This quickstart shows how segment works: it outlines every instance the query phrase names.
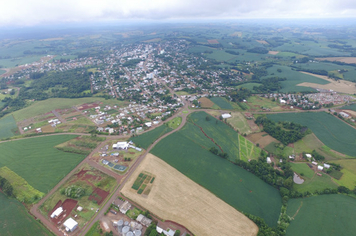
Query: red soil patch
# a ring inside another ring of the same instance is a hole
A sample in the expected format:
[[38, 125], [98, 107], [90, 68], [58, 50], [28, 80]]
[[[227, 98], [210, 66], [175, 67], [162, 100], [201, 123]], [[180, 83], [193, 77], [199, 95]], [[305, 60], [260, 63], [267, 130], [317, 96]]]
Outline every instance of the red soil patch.
[[292, 143], [291, 143], [287, 145], [289, 146], [287, 147], [291, 147], [294, 148], [294, 144]]
[[87, 174], [85, 173], [89, 171], [87, 170], [82, 169], [79, 173], [75, 174], [77, 177], [77, 178], [81, 178], [85, 175], [83, 174]]
[[214, 39], [210, 40], [207, 40], [209, 44], [219, 44], [218, 40]]
[[[72, 211], [76, 206], [78, 202], [76, 200], [70, 199], [66, 199], [63, 203], [60, 201], [58, 201], [56, 205], [53, 209], [48, 215], [52, 222], [57, 225], [63, 222], [66, 217], [69, 216]], [[58, 217], [52, 218], [50, 218], [50, 216], [60, 205], [63, 209], [63, 211]]]
[[105, 199], [109, 194], [110, 193], [99, 188], [96, 188], [93, 192], [89, 197], [88, 200], [92, 200], [96, 201], [99, 206]]
[[78, 110], [84, 110], [93, 108], [98, 106], [100, 104], [96, 103], [91, 103], [93, 104], [84, 104], [78, 107]]
[[86, 180], [99, 181], [101, 178], [101, 176], [96, 176], [88, 174], [87, 174], [81, 179]]

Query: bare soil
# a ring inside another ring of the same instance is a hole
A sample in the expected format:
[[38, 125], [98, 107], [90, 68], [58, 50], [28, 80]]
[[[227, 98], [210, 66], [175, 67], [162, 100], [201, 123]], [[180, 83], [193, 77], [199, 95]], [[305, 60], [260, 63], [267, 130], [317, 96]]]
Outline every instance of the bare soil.
[[207, 40], [209, 44], [219, 44], [218, 40], [214, 39], [212, 40]]
[[325, 58], [315, 58], [316, 60], [325, 61], [332, 61], [330, 62], [336, 61], [346, 63], [352, 64], [356, 64], [356, 57], [327, 57]]
[[[52, 222], [57, 225], [58, 224], [63, 223], [63, 220], [68, 216], [69, 216], [72, 211], [76, 206], [78, 202], [76, 200], [72, 199], [66, 199], [63, 203], [60, 201], [59, 201], [48, 215]], [[60, 206], [63, 208], [63, 212], [56, 218], [50, 218], [50, 215]]]
[[205, 97], [203, 97], [198, 100], [201, 104], [201, 107], [204, 108], [211, 108], [214, 104], [212, 101]]
[[109, 194], [110, 193], [99, 188], [96, 188], [93, 192], [89, 197], [88, 200], [93, 200], [97, 202], [99, 206], [100, 204], [101, 206], [101, 204], [106, 198]]
[[[145, 158], [128, 180], [122, 190], [124, 195], [161, 218], [173, 221], [185, 226], [196, 235], [225, 235], [229, 236], [250, 235], [257, 235], [258, 227], [250, 220], [245, 216], [199, 185], [194, 182], [160, 159], [148, 153]], [[148, 171], [156, 176], [153, 186], [150, 193], [147, 197], [143, 197], [131, 188], [137, 176], [144, 171]]]
[[279, 142], [279, 141], [269, 135], [265, 132], [260, 132], [258, 133], [254, 133], [247, 136], [247, 139], [252, 141], [254, 143], [259, 143], [259, 145], [263, 148], [264, 148], [272, 142], [280, 143]]
[[275, 55], [279, 53], [279, 51], [269, 51], [268, 54]]

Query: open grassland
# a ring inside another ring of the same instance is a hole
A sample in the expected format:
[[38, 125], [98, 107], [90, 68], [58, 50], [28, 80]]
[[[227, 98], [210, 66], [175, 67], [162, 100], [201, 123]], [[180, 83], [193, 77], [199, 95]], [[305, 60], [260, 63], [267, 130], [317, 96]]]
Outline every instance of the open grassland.
[[[322, 84], [327, 84], [330, 82], [323, 79], [310, 75], [293, 70], [289, 67], [285, 66], [275, 65], [274, 66], [267, 69], [268, 73], [268, 75], [262, 78], [266, 78], [278, 76], [278, 77], [288, 79], [285, 81], [281, 81], [282, 87], [281, 92], [292, 92], [311, 91], [315, 91], [314, 89], [306, 87], [302, 87], [298, 85], [301, 83], [306, 82], [324, 85]], [[281, 72], [276, 71], [280, 68]]]
[[222, 97], [213, 97], [209, 99], [222, 109], [233, 109], [232, 105], [224, 98]]
[[9, 138], [15, 135], [15, 132], [13, 132], [18, 130], [18, 129], [15, 121], [12, 115], [8, 115], [0, 119], [0, 139]]
[[356, 140], [356, 130], [337, 118], [330, 114], [323, 112], [308, 112], [306, 113], [291, 113], [277, 114], [267, 115], [267, 117], [275, 121], [289, 121], [297, 123], [306, 126], [311, 129], [316, 136], [327, 146], [338, 152], [346, 154], [352, 156], [356, 156], [356, 150], [355, 146]]
[[293, 171], [299, 174], [302, 178], [305, 177], [310, 179], [314, 177], [315, 172], [310, 168], [309, 167], [306, 163], [291, 163], [291, 167]]
[[[162, 140], [152, 149], [152, 153], [162, 159], [182, 173], [214, 194], [227, 203], [240, 211], [246, 212], [260, 217], [264, 219], [266, 223], [272, 226], [276, 225], [281, 206], [281, 197], [276, 189], [262, 181], [254, 175], [224, 159], [217, 156], [208, 151], [204, 145], [203, 136], [199, 135], [199, 128], [193, 125], [189, 122], [180, 130], [170, 135]], [[216, 134], [207, 132], [217, 143], [221, 143], [220, 135], [224, 135], [226, 139], [230, 140], [224, 131], [222, 123], [216, 125], [215, 121], [210, 123], [204, 120], [209, 126], [217, 125], [220, 130], [221, 134]], [[206, 138], [207, 142], [212, 141]]]
[[111, 101], [117, 104], [123, 103], [116, 100], [105, 100], [104, 98], [94, 97], [87, 97], [85, 98], [78, 98], [74, 99], [62, 98], [52, 98], [45, 100], [36, 102], [25, 108], [17, 111], [13, 113], [14, 117], [16, 121], [20, 121], [25, 119], [49, 112], [56, 109], [63, 109], [68, 108], [86, 103], [97, 102], [97, 101], [105, 103], [108, 103], [108, 101]]
[[356, 103], [354, 104], [353, 104], [342, 107], [342, 109], [356, 111]]
[[303, 235], [303, 236], [326, 235], [332, 236], [345, 235], [354, 235], [356, 228], [356, 224], [354, 223], [356, 219], [355, 210], [356, 212], [356, 199], [340, 194], [334, 195], [322, 195], [305, 198], [292, 199], [288, 201], [287, 215], [294, 218], [287, 229], [286, 236], [298, 236]]
[[239, 135], [239, 155], [241, 160], [247, 161], [250, 159], [259, 159], [257, 158], [261, 156], [261, 149], [258, 147], [257, 147], [251, 142], [245, 138], [241, 135]]
[[249, 134], [252, 132], [250, 127], [247, 121], [242, 113], [238, 112], [231, 112], [231, 118], [227, 119], [227, 122], [232, 125], [235, 129], [239, 131], [239, 133], [245, 134]]
[[137, 145], [138, 145], [143, 148], [146, 149], [156, 140], [163, 135], [173, 130], [166, 125], [162, 125], [150, 131], [142, 134], [138, 136], [132, 137], [131, 140]]
[[279, 141], [274, 138], [266, 133], [267, 132], [260, 132], [258, 133], [254, 133], [247, 136], [248, 139], [257, 144], [258, 143], [260, 147], [264, 148], [271, 144], [272, 143], [278, 143]]
[[239, 140], [238, 133], [224, 123], [216, 119], [208, 114], [204, 112], [196, 112], [189, 115], [188, 120], [189, 122], [187, 127], [182, 128], [185, 132], [186, 137], [190, 139], [194, 142], [199, 143], [199, 145], [204, 146], [208, 149], [212, 147], [218, 148], [220, 152], [228, 153], [229, 157], [227, 158], [232, 161], [236, 161], [239, 157]]
[[338, 160], [332, 161], [333, 163], [340, 164], [342, 167], [341, 171], [343, 174], [340, 180], [335, 180], [335, 182], [339, 184], [349, 188], [350, 189], [354, 189], [356, 186], [356, 160], [352, 159], [347, 159], [343, 160]]
[[[332, 181], [334, 180], [329, 176], [323, 173], [322, 172], [322, 176], [319, 176], [315, 174], [312, 178], [308, 178], [306, 175], [301, 177], [305, 180], [303, 184], [297, 185], [299, 184], [293, 184], [293, 189], [299, 192], [303, 193], [308, 191], [311, 193], [315, 192], [317, 190], [322, 192], [325, 188], [329, 188], [334, 189], [338, 187], [338, 185]], [[308, 174], [310, 173], [306, 174], [309, 175], [312, 173]]]
[[168, 127], [174, 130], [174, 129], [178, 128], [182, 121], [182, 117], [178, 116], [179, 117], [176, 117], [173, 119], [167, 122]]
[[52, 236], [53, 234], [37, 221], [28, 213], [26, 209], [21, 203], [14, 199], [10, 199], [5, 196], [1, 191], [0, 194], [0, 220], [1, 224], [0, 231], [0, 235], [5, 236], [30, 236], [34, 235], [43, 236]]
[[30, 185], [28, 184], [26, 180], [21, 177], [14, 172], [9, 169], [9, 168], [5, 166], [0, 168], [0, 176], [8, 180], [12, 186], [14, 190], [13, 192], [17, 200], [21, 202], [28, 203], [32, 203], [38, 200], [44, 196], [44, 193], [41, 192], [35, 189]]
[[241, 87], [251, 90], [252, 92], [256, 92], [253, 90], [253, 87], [257, 86], [255, 87], [261, 86], [261, 84], [259, 83], [244, 83], [244, 84], [237, 86], [237, 88], [241, 88]]
[[273, 110], [277, 110], [279, 106], [278, 107], [277, 103], [272, 101], [272, 100], [258, 96], [252, 96], [247, 99], [247, 103], [251, 109], [258, 109], [267, 108]]
[[[196, 235], [256, 235], [258, 231], [257, 226], [245, 216], [207, 190], [191, 180], [165, 162], [149, 153], [144, 160], [131, 176], [122, 191], [125, 196], [157, 215], [161, 218], [174, 221], [185, 226]], [[152, 189], [148, 197], [143, 197], [137, 193], [131, 187], [140, 173], [145, 171], [151, 173], [156, 176]]]
[[38, 137], [25, 139], [2, 143], [0, 145], [0, 167], [6, 166], [23, 178], [34, 188], [45, 193], [51, 189], [79, 163], [82, 161], [85, 156], [77, 154], [64, 152], [55, 148], [56, 145], [60, 144], [76, 137], [73, 135], [54, 135], [56, 136]]
[[344, 80], [340, 80], [336, 81], [327, 77], [327, 76], [313, 74], [305, 72], [302, 72], [302, 73], [317, 77], [329, 82], [328, 84], [320, 84], [305, 82], [298, 84], [298, 86], [301, 86], [315, 88], [331, 90], [338, 92], [343, 93], [353, 94], [356, 93], [356, 83]]

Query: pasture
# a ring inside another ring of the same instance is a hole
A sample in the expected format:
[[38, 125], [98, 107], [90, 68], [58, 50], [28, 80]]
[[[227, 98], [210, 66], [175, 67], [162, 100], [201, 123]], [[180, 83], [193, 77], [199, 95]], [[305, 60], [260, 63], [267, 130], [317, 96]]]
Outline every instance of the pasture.
[[50, 190], [65, 176], [77, 165], [83, 160], [85, 156], [73, 153], [69, 153], [61, 151], [55, 148], [56, 145], [63, 143], [77, 137], [73, 135], [54, 135], [56, 136], [39, 137], [17, 140], [0, 144], [0, 167], [6, 166], [18, 175], [27, 181], [29, 185], [41, 192], [46, 193]]
[[242, 113], [238, 112], [231, 112], [231, 118], [227, 119], [227, 122], [233, 126], [234, 128], [235, 129], [239, 131], [239, 133], [244, 134], [248, 134], [252, 132], [250, 127], [247, 121]]
[[10, 138], [10, 137], [14, 136], [16, 131], [18, 132], [18, 128], [14, 119], [12, 115], [8, 115], [6, 116], [1, 118], [0, 121], [0, 139]]
[[341, 171], [343, 174], [340, 180], [336, 180], [334, 181], [340, 185], [347, 187], [352, 190], [353, 189], [356, 187], [356, 160], [354, 159], [345, 159], [343, 160], [338, 160], [332, 161], [333, 163], [340, 164], [342, 168]]
[[309, 167], [306, 163], [290, 163], [291, 165], [292, 170], [300, 175], [302, 178], [305, 177], [310, 179], [314, 177], [315, 172], [310, 168]]
[[219, 152], [225, 152], [229, 155], [228, 159], [232, 161], [236, 161], [239, 157], [239, 137], [237, 132], [232, 129], [227, 125], [204, 112], [194, 112], [187, 118], [188, 122], [189, 122], [187, 126], [182, 128], [183, 131], [187, 138], [191, 139], [194, 142], [198, 143], [202, 146], [205, 146], [206, 149], [213, 147], [220, 149]]
[[222, 109], [233, 109], [232, 105], [224, 98], [222, 97], [213, 97], [209, 99]]
[[[312, 178], [308, 178], [306, 175], [310, 175], [312, 173], [309, 173], [301, 177], [305, 180], [303, 184], [297, 185], [299, 184], [293, 184], [293, 189], [299, 192], [303, 193], [308, 191], [311, 193], [315, 192], [316, 190], [321, 191], [325, 189], [326, 188], [336, 189], [338, 186], [333, 180], [331, 177], [323, 173], [322, 172], [322, 176], [319, 176], [315, 174]], [[307, 170], [302, 170], [305, 171]]]
[[26, 208], [22, 204], [16, 200], [7, 198], [1, 191], [0, 193], [0, 220], [1, 224], [0, 231], [0, 235], [5, 236], [30, 236], [34, 235], [43, 236], [52, 236], [53, 234], [44, 227], [41, 223], [37, 221], [28, 213]]
[[[162, 140], [153, 148], [151, 152], [162, 159], [182, 173], [214, 194], [227, 203], [240, 211], [247, 212], [260, 217], [264, 219], [268, 225], [275, 226], [280, 212], [281, 204], [281, 198], [277, 190], [249, 172], [213, 154], [207, 150], [214, 144], [203, 134], [197, 126], [193, 125], [189, 122], [180, 130], [170, 135]], [[210, 122], [205, 120], [206, 113], [200, 112], [193, 117], [193, 121], [197, 119], [196, 116], [205, 118], [196, 123], [201, 126], [207, 135], [212, 138], [220, 145], [227, 148], [229, 154], [234, 150], [238, 153], [238, 143], [231, 143], [233, 140], [238, 142], [238, 138], [233, 138], [228, 132], [229, 127], [222, 123], [215, 124], [211, 117]], [[236, 148], [229, 148], [227, 147], [236, 145]], [[206, 125], [201, 124], [206, 121]], [[208, 130], [207, 126], [212, 126]]]
[[167, 126], [173, 130], [177, 128], [178, 128], [182, 121], [182, 117], [178, 116], [167, 122]]
[[[282, 87], [281, 92], [291, 92], [312, 91], [316, 91], [313, 89], [308, 87], [298, 86], [297, 85], [301, 83], [306, 82], [317, 84], [322, 84], [320, 85], [328, 84], [329, 82], [323, 79], [315, 77], [315, 76], [305, 74], [294, 70], [290, 67], [278, 65], [274, 65], [274, 66], [267, 69], [269, 75], [262, 77], [262, 79], [277, 76], [281, 78], [285, 78], [288, 80], [284, 81], [281, 81]], [[280, 72], [276, 71], [279, 69], [283, 71]]]
[[336, 236], [341, 235], [354, 235], [356, 228], [355, 220], [356, 220], [354, 212], [356, 211], [356, 199], [351, 197], [339, 194], [332, 194], [328, 195], [322, 195], [305, 198], [292, 199], [288, 200], [287, 215], [294, 218], [287, 229], [286, 236], [297, 236], [301, 235], [305, 236], [324, 235]]
[[332, 115], [324, 112], [308, 112], [304, 113], [294, 113], [272, 114], [267, 115], [268, 118], [273, 120], [277, 122], [282, 121], [288, 121], [297, 123], [306, 126], [311, 129], [318, 139], [322, 142], [327, 146], [336, 151], [352, 156], [356, 156], [355, 141], [356, 143], [356, 130], [351, 127]]
[[[258, 227], [251, 221], [241, 213], [217, 197], [212, 193], [193, 181], [165, 162], [149, 153], [140, 165], [129, 179], [122, 190], [122, 194], [161, 218], [174, 221], [185, 226], [196, 235], [229, 235], [233, 236], [246, 235], [256, 235], [258, 231]], [[135, 190], [131, 188], [135, 181], [137, 176], [143, 172], [148, 172], [153, 173], [156, 177], [150, 194], [145, 198], [141, 197]]]
[[131, 140], [137, 145], [138, 145], [143, 148], [146, 149], [156, 140], [163, 135], [173, 130], [166, 125], [162, 125], [150, 131], [142, 134], [138, 136], [132, 137]]

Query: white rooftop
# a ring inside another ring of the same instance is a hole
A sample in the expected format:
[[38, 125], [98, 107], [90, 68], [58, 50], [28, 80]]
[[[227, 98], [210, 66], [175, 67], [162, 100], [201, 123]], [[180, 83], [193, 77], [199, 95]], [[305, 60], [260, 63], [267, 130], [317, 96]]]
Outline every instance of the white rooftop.
[[78, 225], [78, 224], [74, 219], [70, 218], [68, 218], [64, 223], [63, 225], [65, 226], [67, 231], [73, 231]]

